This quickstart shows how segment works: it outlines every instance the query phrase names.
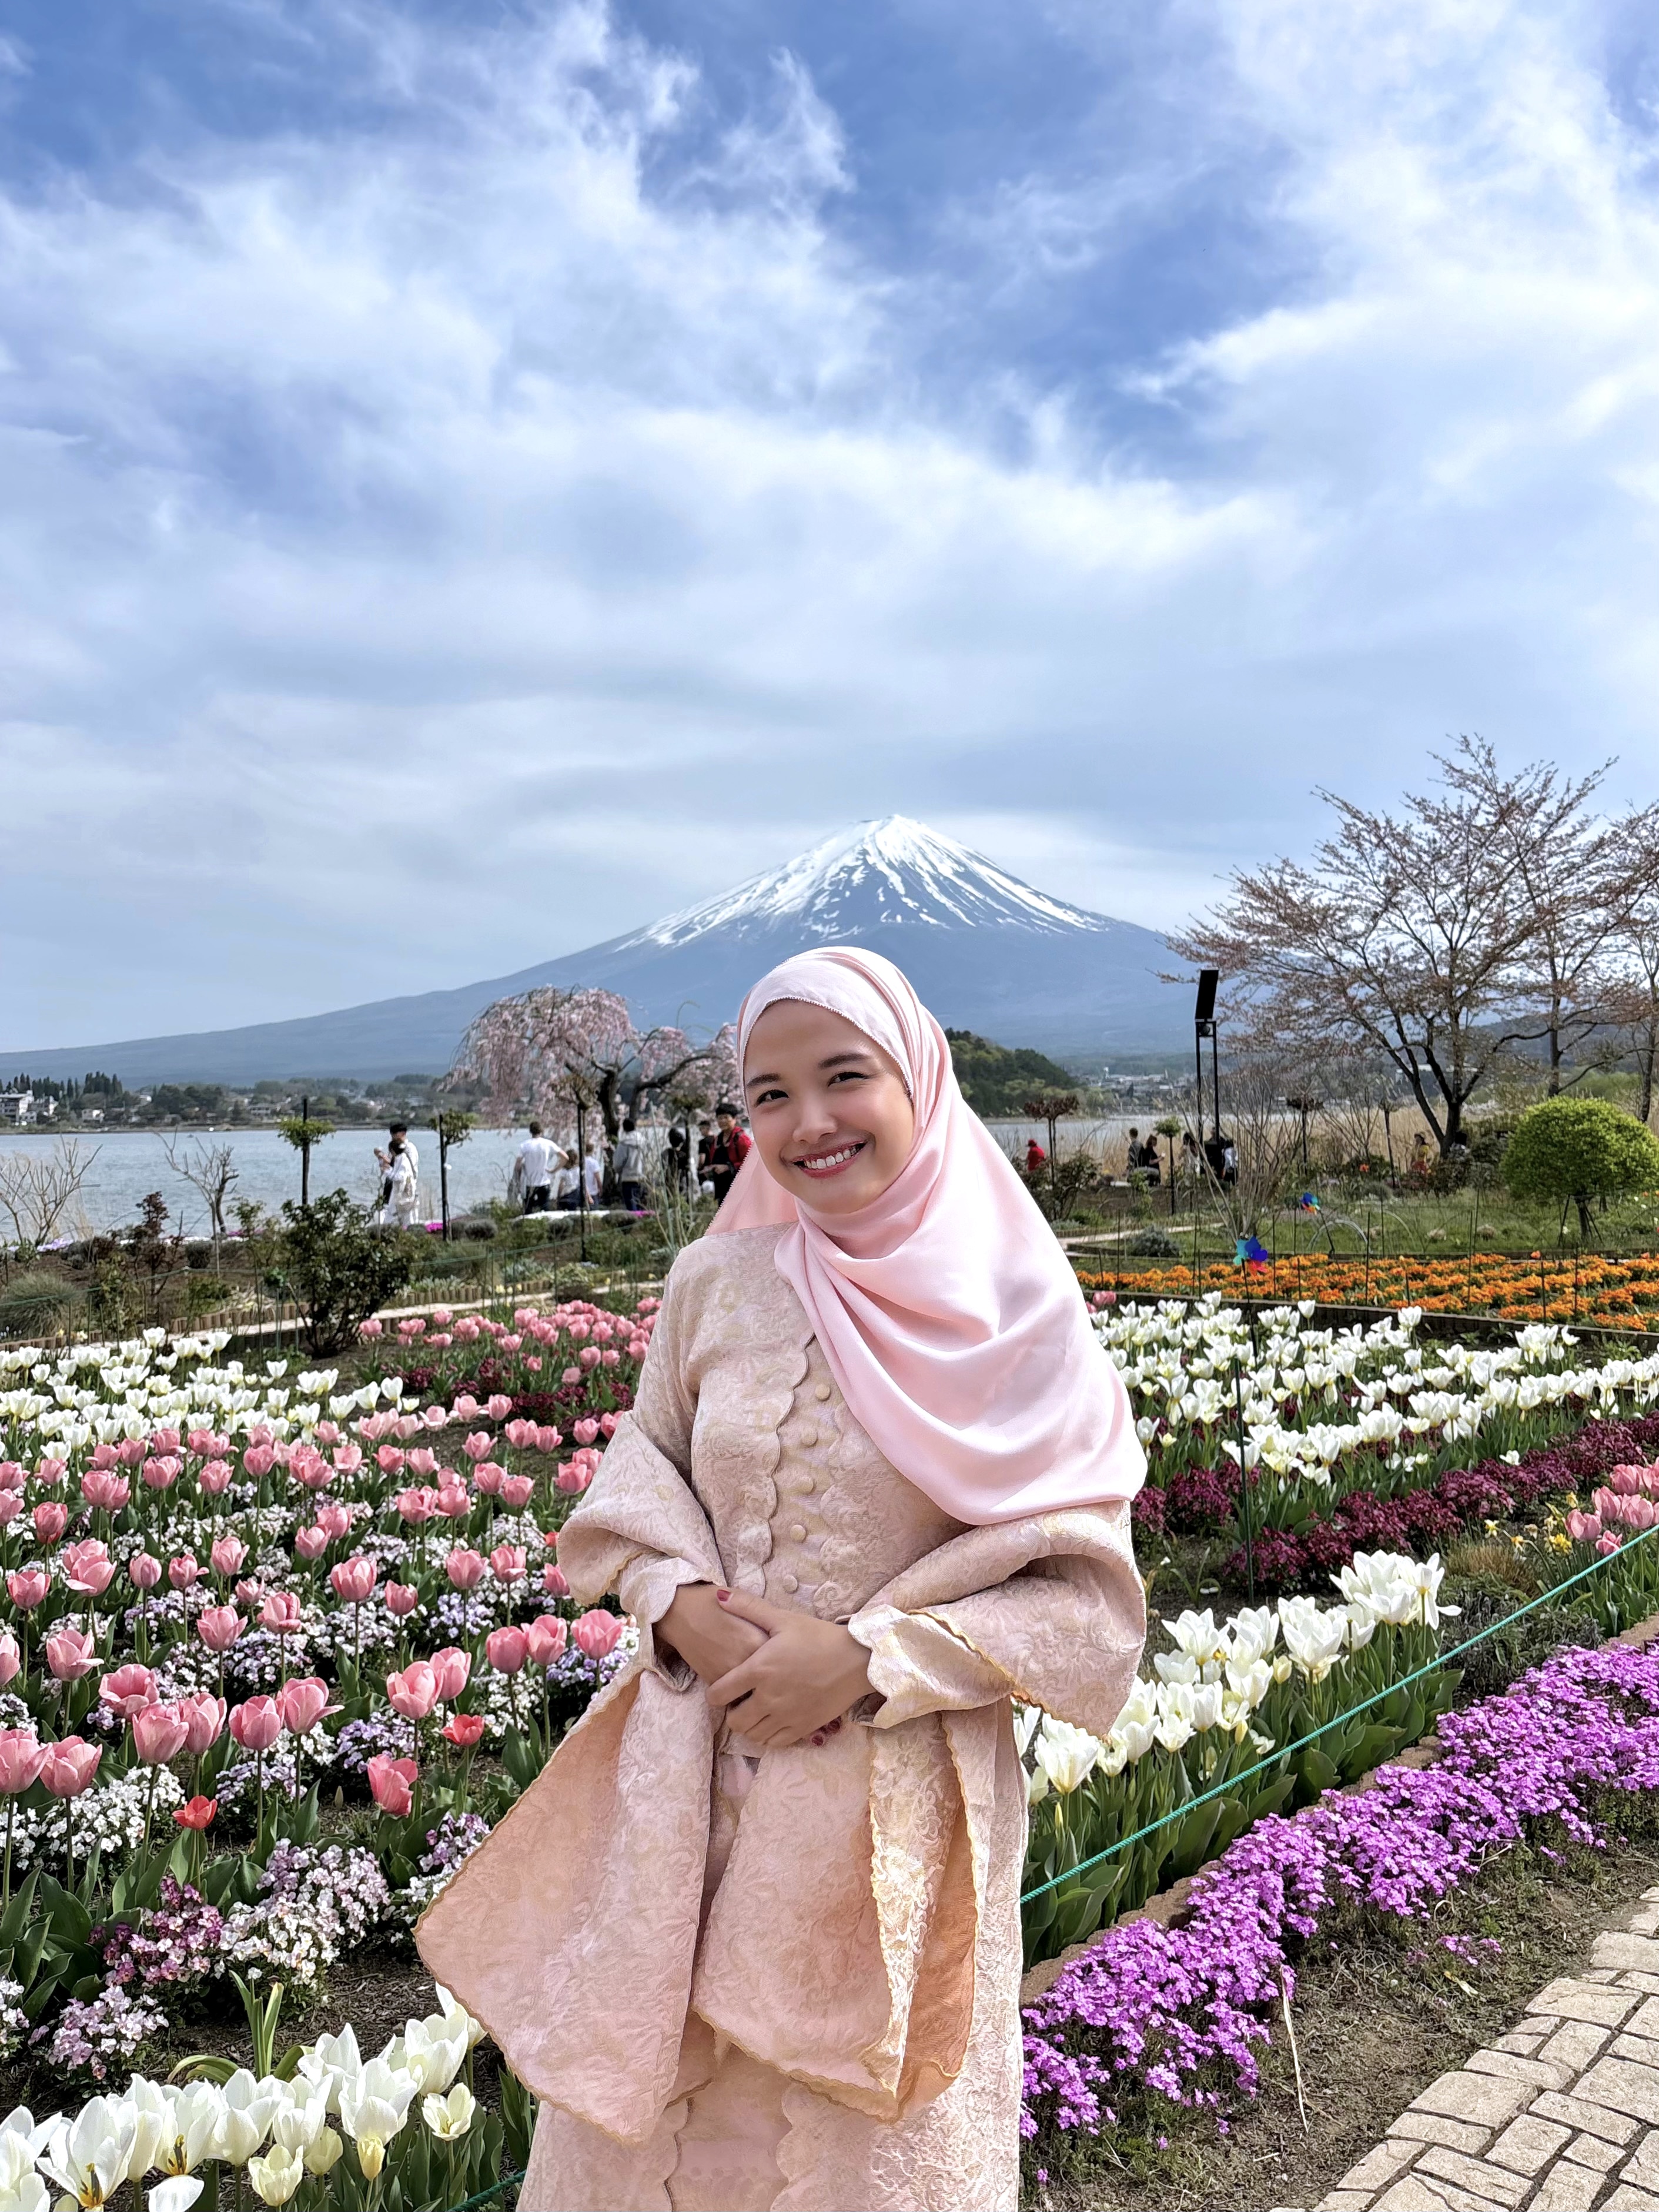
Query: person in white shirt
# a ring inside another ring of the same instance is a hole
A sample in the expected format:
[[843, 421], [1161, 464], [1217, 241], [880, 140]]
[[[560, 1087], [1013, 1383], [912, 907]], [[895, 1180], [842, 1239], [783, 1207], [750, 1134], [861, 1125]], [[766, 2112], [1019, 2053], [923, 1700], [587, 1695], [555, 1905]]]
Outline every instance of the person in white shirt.
[[561, 1152], [560, 1157], [561, 1165], [556, 1172], [554, 1186], [556, 1207], [560, 1210], [575, 1210], [579, 1204], [579, 1177], [574, 1156], [568, 1152]]
[[393, 1135], [385, 1158], [386, 1170], [382, 1187], [381, 1225], [404, 1231], [413, 1227], [418, 1200], [417, 1176], [413, 1152], [403, 1139]]
[[638, 1133], [635, 1120], [625, 1119], [612, 1156], [612, 1165], [620, 1205], [629, 1212], [636, 1213], [644, 1210], [645, 1139]]
[[528, 1124], [528, 1134], [515, 1157], [509, 1188], [511, 1194], [521, 1194], [523, 1212], [526, 1214], [550, 1210], [552, 1195], [551, 1185], [555, 1162], [562, 1158], [554, 1144], [543, 1135], [541, 1124], [534, 1120]]
[[590, 1209], [598, 1206], [605, 1170], [603, 1152], [589, 1153], [584, 1164], [587, 1194], [587, 1203]]

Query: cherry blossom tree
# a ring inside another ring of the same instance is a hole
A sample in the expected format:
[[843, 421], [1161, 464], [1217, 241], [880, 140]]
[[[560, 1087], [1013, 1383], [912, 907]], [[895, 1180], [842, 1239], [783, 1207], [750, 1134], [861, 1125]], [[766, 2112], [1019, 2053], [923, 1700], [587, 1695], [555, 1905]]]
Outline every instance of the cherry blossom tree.
[[522, 1111], [556, 1121], [580, 1108], [602, 1113], [607, 1138], [617, 1137], [624, 1112], [640, 1113], [655, 1096], [672, 1091], [676, 1099], [693, 1092], [714, 1104], [736, 1080], [735, 1036], [728, 1026], [708, 1044], [697, 1045], [678, 1026], [638, 1029], [623, 997], [600, 988], [565, 991], [544, 986], [489, 1006], [469, 1026], [450, 1073], [450, 1080], [477, 1085], [483, 1113], [502, 1117]]

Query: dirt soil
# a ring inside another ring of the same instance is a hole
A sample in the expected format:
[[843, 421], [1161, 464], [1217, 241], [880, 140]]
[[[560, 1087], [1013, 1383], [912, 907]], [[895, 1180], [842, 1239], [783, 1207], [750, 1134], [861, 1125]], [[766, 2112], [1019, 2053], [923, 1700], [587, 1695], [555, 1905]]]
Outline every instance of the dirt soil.
[[[1601, 1853], [1568, 1847], [1553, 1861], [1530, 1849], [1501, 1855], [1472, 1888], [1447, 1899], [1428, 1932], [1355, 1917], [1296, 1962], [1298, 1984], [1293, 2014], [1307, 2112], [1304, 2130], [1289, 2043], [1280, 2020], [1262, 2057], [1260, 2096], [1222, 2102], [1224, 2135], [1214, 2118], [1182, 2112], [1151, 2123], [1140, 2138], [1045, 2140], [1029, 2154], [1024, 2203], [1042, 2212], [1261, 2212], [1314, 2206], [1382, 2136], [1392, 2119], [1437, 2077], [1510, 2030], [1533, 1994], [1552, 1978], [1588, 1966], [1593, 1941], [1620, 1908], [1659, 1881], [1659, 1820], [1620, 1802], [1628, 1837]], [[1451, 1933], [1497, 1942], [1478, 1966], [1444, 1951], [1437, 1939]], [[1048, 2185], [1036, 2180], [1037, 2166], [1047, 2166]]]

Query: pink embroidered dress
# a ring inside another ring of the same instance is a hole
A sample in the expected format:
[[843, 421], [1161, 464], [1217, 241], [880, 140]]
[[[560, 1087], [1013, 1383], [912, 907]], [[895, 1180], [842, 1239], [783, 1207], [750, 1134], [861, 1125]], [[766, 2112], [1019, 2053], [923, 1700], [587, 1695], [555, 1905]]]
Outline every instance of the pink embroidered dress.
[[[543, 2107], [521, 2203], [531, 2212], [1013, 2212], [1018, 2195], [1019, 1915], [1026, 1802], [1010, 1713], [1016, 1696], [1103, 1735], [1114, 1723], [1141, 1651], [1145, 1614], [1122, 1499], [965, 1526], [893, 1468], [849, 1410], [799, 1297], [773, 1261], [786, 1226], [774, 1223], [701, 1241], [676, 1261], [637, 1398], [561, 1540], [559, 1559], [580, 1602], [614, 1590], [641, 1626], [639, 1662], [597, 1699], [523, 1798], [425, 1917], [417, 1939], [425, 1963], [483, 2021]], [[651, 1633], [682, 1583], [725, 1584], [845, 1623], [869, 1651], [872, 1693], [823, 1744], [759, 1753], [712, 1718], [697, 1680]]]

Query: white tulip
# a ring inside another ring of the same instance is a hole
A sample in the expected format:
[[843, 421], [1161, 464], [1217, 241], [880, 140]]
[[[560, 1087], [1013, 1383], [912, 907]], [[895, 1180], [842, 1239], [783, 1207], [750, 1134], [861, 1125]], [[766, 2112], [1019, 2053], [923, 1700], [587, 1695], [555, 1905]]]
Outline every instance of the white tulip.
[[147, 2203], [150, 2212], [189, 2212], [204, 2191], [204, 2183], [198, 2176], [176, 2176], [160, 2180], [147, 2194]]
[[1068, 1795], [1079, 1787], [1091, 1771], [1103, 1748], [1098, 1740], [1086, 1731], [1048, 1716], [1034, 1747], [1034, 1759], [1058, 1792]]
[[74, 2119], [59, 2118], [37, 2154], [40, 2162], [83, 2212], [103, 2206], [125, 2180], [137, 2129], [137, 2116], [125, 2100], [99, 2096], [91, 2100]]
[[263, 2156], [250, 2159], [247, 2168], [249, 2181], [262, 2203], [272, 2206], [281, 2206], [295, 2194], [306, 2177], [303, 2155], [276, 2144]]
[[247, 2069], [238, 2069], [224, 2084], [222, 2093], [223, 2104], [215, 2148], [216, 2155], [233, 2165], [244, 2165], [261, 2145], [273, 2113], [287, 2099], [285, 2086], [273, 2080], [258, 2081]]
[[422, 2103], [422, 2118], [429, 2131], [441, 2141], [453, 2142], [465, 2135], [471, 2124], [477, 2106], [471, 2093], [464, 2083], [457, 2081], [446, 2097], [428, 2094]]

